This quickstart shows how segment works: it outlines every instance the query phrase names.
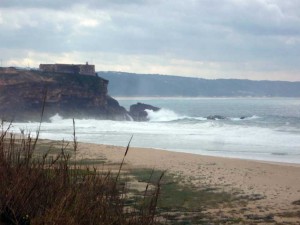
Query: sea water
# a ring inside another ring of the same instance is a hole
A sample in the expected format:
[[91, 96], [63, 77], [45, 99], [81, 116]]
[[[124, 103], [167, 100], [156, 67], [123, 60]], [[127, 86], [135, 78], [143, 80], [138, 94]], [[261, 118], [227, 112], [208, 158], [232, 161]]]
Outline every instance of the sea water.
[[[119, 98], [119, 103], [128, 109], [130, 105], [139, 102], [153, 105], [161, 108], [159, 112], [148, 111], [149, 122], [118, 121], [87, 119], [75, 119], [77, 141], [101, 144], [107, 144], [121, 146], [126, 146], [132, 135], [134, 135], [130, 146], [163, 149], [174, 151], [216, 156], [260, 160], [277, 162], [300, 163], [300, 98], [294, 98], [147, 98], [133, 99]], [[71, 119], [65, 119], [57, 115], [51, 117], [51, 122], [42, 122], [40, 137], [49, 139], [62, 140], [72, 140], [73, 124]], [[34, 133], [38, 127], [38, 123], [14, 123], [12, 129], [16, 132], [23, 130]], [[221, 120], [207, 120], [209, 115], [219, 115], [226, 118]]]

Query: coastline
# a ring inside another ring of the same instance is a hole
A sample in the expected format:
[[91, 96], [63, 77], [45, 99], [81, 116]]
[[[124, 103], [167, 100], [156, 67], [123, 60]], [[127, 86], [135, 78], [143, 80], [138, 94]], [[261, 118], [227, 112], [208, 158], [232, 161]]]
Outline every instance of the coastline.
[[[294, 203], [300, 200], [300, 164], [279, 163], [250, 160], [226, 158], [211, 156], [205, 156], [188, 153], [175, 152], [155, 149], [130, 147], [125, 162], [127, 169], [138, 168], [146, 168], [167, 171], [167, 173], [180, 177], [182, 185], [191, 185], [197, 188], [214, 188], [228, 192], [234, 193], [252, 200], [247, 203], [246, 210], [248, 214], [263, 215], [275, 215], [275, 222], [291, 221], [296, 223], [300, 221], [300, 215], [286, 218], [285, 214], [293, 214], [300, 211], [300, 206]], [[117, 164], [121, 162], [126, 148], [117, 146], [80, 143], [77, 154], [78, 159], [90, 160], [103, 159], [112, 164]], [[216, 210], [224, 215], [233, 214], [232, 208], [210, 209], [207, 213], [212, 213]], [[242, 211], [243, 207], [238, 208], [234, 210], [237, 217], [247, 213]]]

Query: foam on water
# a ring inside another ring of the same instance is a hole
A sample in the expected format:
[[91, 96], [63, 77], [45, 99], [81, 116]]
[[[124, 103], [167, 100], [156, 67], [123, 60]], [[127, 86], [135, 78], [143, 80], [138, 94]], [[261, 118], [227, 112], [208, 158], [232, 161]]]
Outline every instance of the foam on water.
[[56, 122], [64, 120], [63, 119], [57, 112], [55, 115], [49, 118], [49, 120], [52, 122]]
[[[145, 103], [157, 106], [163, 109], [156, 112], [147, 110], [149, 122], [117, 121], [86, 119], [76, 119], [76, 132], [78, 141], [85, 142], [126, 146], [131, 136], [134, 135], [130, 146], [154, 148], [208, 155], [283, 162], [300, 163], [300, 113], [299, 109], [300, 99], [239, 99], [194, 99], [144, 100]], [[40, 137], [58, 140], [68, 140], [72, 141], [73, 129], [72, 119], [64, 119], [57, 114], [51, 118], [49, 122], [42, 123]], [[39, 123], [30, 122], [26, 123], [14, 123], [12, 128], [16, 133], [23, 129], [34, 134], [38, 127]], [[208, 115], [221, 115], [227, 119], [221, 120], [206, 120]], [[124, 106], [124, 101], [119, 103]], [[133, 103], [128, 101], [128, 105]]]
[[180, 116], [174, 112], [170, 110], [166, 109], [161, 109], [157, 111], [150, 110], [146, 109], [145, 111], [148, 113], [147, 118], [152, 122], [165, 122], [179, 120], [185, 117], [181, 116]]
[[261, 117], [254, 115], [252, 116], [248, 116], [250, 117], [244, 116], [243, 116], [236, 118], [237, 117], [229, 118], [229, 119], [233, 121], [236, 121], [247, 120], [245, 121], [250, 120], [260, 119]]
[[[286, 162], [300, 163], [300, 132], [287, 132], [289, 130], [275, 129], [253, 126], [244, 126], [234, 123], [229, 124], [224, 121], [198, 120], [198, 122], [189, 123], [185, 123], [180, 120], [188, 118], [177, 114], [169, 110], [162, 110], [157, 112], [152, 112], [148, 111], [151, 122], [117, 121], [86, 119], [76, 120], [76, 132], [78, 141], [102, 144], [108, 144], [126, 146], [131, 135], [135, 135], [132, 141], [132, 146], [141, 147], [148, 147], [172, 150], [199, 154], [252, 159], [263, 160]], [[72, 119], [64, 119], [57, 114], [50, 119], [51, 122], [46, 123], [42, 123], [40, 137], [45, 138], [59, 140], [72, 140]], [[23, 129], [32, 132], [36, 131], [38, 127], [39, 123], [15, 123], [12, 128], [16, 133]]]
[[[194, 117], [184, 115], [180, 115], [169, 109], [166, 109], [162, 108], [161, 110], [155, 111], [146, 109], [145, 111], [148, 113], [147, 118], [148, 118], [150, 122], [167, 122], [185, 120], [205, 121], [209, 120], [205, 117], [198, 117], [200, 116]], [[252, 116], [230, 117], [228, 118], [225, 117], [225, 119], [233, 121], [244, 121], [251, 120], [260, 119], [261, 117], [254, 115]], [[215, 120], [221, 120], [217, 118], [216, 118]]]
[[198, 120], [203, 121], [207, 120], [207, 118], [201, 117], [193, 117], [182, 115], [180, 115], [171, 110], [163, 108], [157, 111], [149, 110], [144, 110], [148, 113], [147, 118], [148, 118], [150, 122], [167, 122], [183, 120]]

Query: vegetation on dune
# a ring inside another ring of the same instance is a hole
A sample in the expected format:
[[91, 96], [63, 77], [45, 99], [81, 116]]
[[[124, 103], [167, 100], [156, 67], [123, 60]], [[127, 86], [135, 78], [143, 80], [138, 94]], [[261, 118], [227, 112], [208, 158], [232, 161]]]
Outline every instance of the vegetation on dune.
[[[164, 217], [171, 224], [180, 224], [184, 225], [201, 224], [235, 224], [237, 218], [227, 218], [227, 220], [222, 222], [217, 217], [213, 217], [205, 212], [205, 210], [214, 208], [231, 207], [231, 205], [239, 204], [239, 199], [238, 197], [224, 191], [203, 186], [204, 187], [196, 187], [190, 183], [188, 184], [182, 184], [185, 178], [176, 176], [170, 173], [165, 173], [164, 178], [161, 183], [160, 196], [157, 203], [158, 209], [158, 214]], [[147, 169], [132, 169], [131, 174], [140, 182], [148, 183], [154, 186], [156, 185], [159, 178], [163, 171]], [[149, 174], [151, 174], [150, 179]]]
[[[76, 161], [76, 154], [77, 144], [75, 136], [72, 150], [68, 144], [62, 144], [59, 153], [56, 147], [53, 154], [50, 149], [42, 154], [38, 154], [36, 150], [38, 137], [34, 138], [29, 135], [24, 134], [17, 136], [9, 133], [9, 128], [4, 131], [2, 122], [2, 131], [0, 139], [0, 224], [69, 224], [67, 225], [92, 224], [156, 224], [155, 211], [160, 188], [159, 182], [154, 191], [149, 195], [145, 190], [145, 195], [149, 201], [145, 201], [138, 205], [137, 203], [129, 204], [127, 193], [126, 183], [120, 179], [120, 173], [124, 160], [120, 165], [119, 173], [115, 174], [110, 172], [98, 171], [94, 168], [89, 167], [80, 164], [80, 161]], [[73, 151], [73, 157], [68, 153]], [[124, 158], [128, 150], [129, 145], [124, 156]]]

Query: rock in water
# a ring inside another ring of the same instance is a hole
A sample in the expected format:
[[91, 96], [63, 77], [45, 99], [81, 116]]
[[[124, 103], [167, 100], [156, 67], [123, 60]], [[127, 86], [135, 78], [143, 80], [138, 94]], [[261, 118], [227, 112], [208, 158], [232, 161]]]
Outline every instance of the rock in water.
[[159, 108], [151, 105], [140, 103], [138, 103], [130, 106], [130, 110], [129, 112], [130, 116], [135, 120], [133, 121], [146, 121], [148, 120], [147, 116], [148, 116], [147, 112], [144, 110], [148, 110], [157, 111], [161, 109]]
[[206, 118], [209, 120], [221, 120], [226, 119], [226, 117], [218, 115], [211, 115]]

